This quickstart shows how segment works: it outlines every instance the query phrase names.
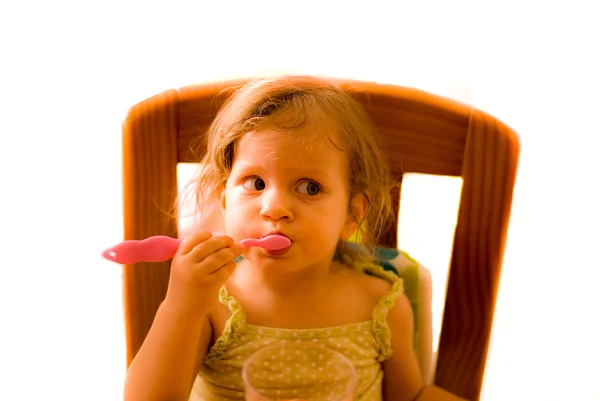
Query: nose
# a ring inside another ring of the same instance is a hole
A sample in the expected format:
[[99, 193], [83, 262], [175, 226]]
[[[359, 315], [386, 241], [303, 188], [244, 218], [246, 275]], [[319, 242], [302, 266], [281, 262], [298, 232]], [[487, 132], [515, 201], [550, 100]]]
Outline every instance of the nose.
[[291, 198], [292, 195], [281, 189], [272, 187], [265, 190], [262, 195], [262, 205], [260, 214], [263, 219], [268, 220], [281, 220], [292, 221], [294, 217], [292, 210], [292, 204], [293, 200]]

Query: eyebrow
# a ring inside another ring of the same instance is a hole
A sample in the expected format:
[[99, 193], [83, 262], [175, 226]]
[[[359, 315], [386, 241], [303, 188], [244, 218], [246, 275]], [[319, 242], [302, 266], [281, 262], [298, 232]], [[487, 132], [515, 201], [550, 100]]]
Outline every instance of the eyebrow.
[[318, 168], [309, 168], [307, 169], [299, 169], [298, 171], [303, 175], [309, 176], [316, 175], [318, 176], [325, 175], [330, 178], [332, 178], [331, 170], [330, 169]]
[[[308, 178], [312, 176], [319, 176], [317, 177], [326, 176], [328, 179], [333, 180], [331, 169], [325, 168], [320, 168], [298, 168], [293, 170], [299, 175]], [[239, 171], [244, 172], [248, 170], [255, 170], [253, 169], [261, 170], [265, 170], [263, 166], [246, 163], [239, 163]]]

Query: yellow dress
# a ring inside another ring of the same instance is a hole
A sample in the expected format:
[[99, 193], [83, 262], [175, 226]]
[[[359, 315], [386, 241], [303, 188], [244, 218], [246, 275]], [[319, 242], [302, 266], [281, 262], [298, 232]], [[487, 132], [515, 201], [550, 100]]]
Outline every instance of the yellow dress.
[[[210, 349], [195, 381], [189, 401], [215, 401], [244, 400], [243, 384], [241, 372], [245, 360], [255, 352], [263, 347], [281, 342], [310, 342], [327, 346], [346, 356], [352, 363], [357, 371], [358, 379], [355, 401], [380, 401], [382, 397], [382, 384], [383, 372], [381, 363], [391, 356], [390, 332], [386, 319], [388, 310], [392, 307], [396, 298], [404, 292], [402, 279], [378, 266], [366, 266], [365, 270], [390, 282], [393, 287], [379, 300], [372, 313], [372, 320], [333, 327], [310, 329], [286, 329], [257, 326], [246, 323], [243, 309], [239, 302], [229, 295], [225, 286], [221, 288], [219, 299], [221, 303], [228, 306], [232, 314], [225, 326], [223, 334]], [[276, 384], [281, 384], [281, 399], [301, 399], [303, 395], [297, 389], [312, 384], [325, 383], [332, 373], [329, 366], [312, 363], [306, 366], [301, 356], [276, 354], [272, 356], [273, 363], [280, 365], [281, 369], [271, 380]], [[323, 391], [327, 390], [323, 384]]]

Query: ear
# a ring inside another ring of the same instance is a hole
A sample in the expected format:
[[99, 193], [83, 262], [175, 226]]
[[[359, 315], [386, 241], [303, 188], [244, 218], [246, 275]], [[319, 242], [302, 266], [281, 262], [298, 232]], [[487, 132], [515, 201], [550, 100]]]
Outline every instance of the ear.
[[224, 184], [217, 189], [219, 202], [221, 212], [224, 213], [226, 209], [226, 192]]
[[341, 233], [341, 238], [344, 240], [348, 240], [359, 228], [367, 214], [369, 207], [369, 201], [367, 196], [362, 193], [356, 193], [351, 196], [348, 212], [348, 215]]

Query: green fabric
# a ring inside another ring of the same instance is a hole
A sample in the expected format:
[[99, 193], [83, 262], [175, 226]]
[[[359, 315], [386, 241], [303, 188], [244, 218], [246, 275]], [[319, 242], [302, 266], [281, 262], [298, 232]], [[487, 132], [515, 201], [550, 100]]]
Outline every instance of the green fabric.
[[[355, 401], [374, 401], [381, 400], [383, 371], [380, 363], [386, 360], [392, 355], [391, 336], [386, 317], [396, 298], [403, 293], [403, 281], [392, 272], [384, 270], [380, 265], [369, 264], [362, 267], [363, 271], [371, 275], [382, 278], [392, 284], [391, 288], [379, 301], [372, 311], [372, 320], [332, 327], [309, 329], [288, 329], [258, 326], [246, 323], [246, 318], [242, 305], [228, 293], [226, 286], [222, 287], [219, 294], [220, 303], [228, 306], [232, 314], [227, 322], [223, 333], [209, 351], [194, 383], [190, 400], [244, 400], [244, 389], [241, 374], [245, 360], [260, 348], [285, 342], [308, 342], [327, 346], [343, 354], [349, 359], [356, 370], [358, 378]], [[264, 377], [255, 376], [273, 388], [273, 396], [282, 399], [311, 397], [327, 388], [327, 384], [321, 384], [335, 374], [323, 361], [301, 358], [280, 349], [273, 349], [265, 366], [271, 365]], [[297, 368], [282, 368], [292, 364]]]

